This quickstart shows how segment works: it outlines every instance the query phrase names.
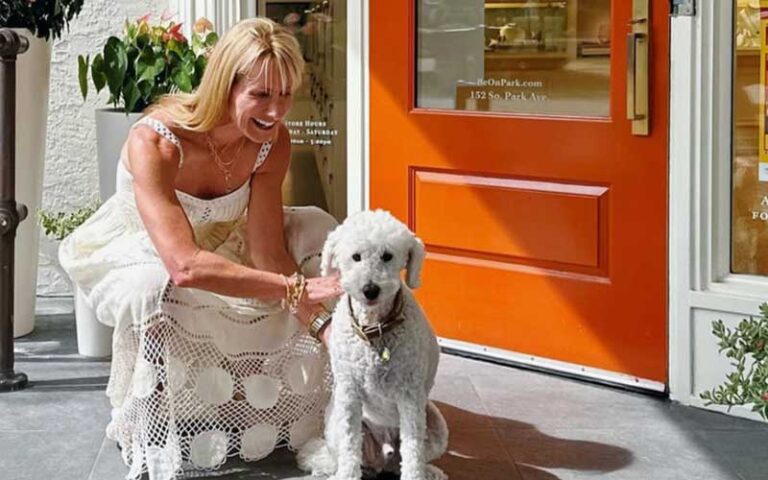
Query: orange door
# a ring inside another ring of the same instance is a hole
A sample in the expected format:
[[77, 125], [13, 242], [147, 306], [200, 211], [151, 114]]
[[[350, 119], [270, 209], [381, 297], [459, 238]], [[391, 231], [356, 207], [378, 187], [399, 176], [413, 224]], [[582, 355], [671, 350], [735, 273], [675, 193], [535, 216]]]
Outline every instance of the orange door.
[[[387, 209], [407, 223], [425, 242], [429, 251], [418, 296], [439, 336], [667, 383], [666, 299], [668, 48], [668, 1], [651, 0], [649, 21], [638, 20], [631, 1], [573, 0], [555, 2], [450, 0], [370, 1], [371, 207]], [[631, 109], [649, 120], [649, 132], [627, 119]], [[643, 78], [648, 86], [647, 105], [644, 101]]]

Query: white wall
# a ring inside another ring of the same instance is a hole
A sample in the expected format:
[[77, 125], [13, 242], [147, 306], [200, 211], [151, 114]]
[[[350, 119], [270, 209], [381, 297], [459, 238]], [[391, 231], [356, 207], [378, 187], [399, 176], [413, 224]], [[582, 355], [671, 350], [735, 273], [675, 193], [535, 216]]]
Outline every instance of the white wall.
[[[158, 19], [168, 4], [168, 0], [88, 0], [84, 4], [82, 13], [70, 24], [70, 31], [54, 43], [52, 56], [47, 147], [42, 205], [44, 209], [57, 210], [72, 210], [98, 198], [98, 177], [96, 163], [94, 108], [106, 107], [107, 95], [103, 90], [100, 96], [94, 96], [91, 84], [88, 101], [83, 102], [79, 90], [77, 75], [77, 55], [88, 54], [92, 56], [100, 51], [109, 35], [121, 35], [124, 20], [137, 18], [149, 11]], [[41, 252], [41, 262], [38, 277], [38, 295], [64, 295], [69, 293], [68, 283], [49, 267], [50, 261], [45, 253]]]

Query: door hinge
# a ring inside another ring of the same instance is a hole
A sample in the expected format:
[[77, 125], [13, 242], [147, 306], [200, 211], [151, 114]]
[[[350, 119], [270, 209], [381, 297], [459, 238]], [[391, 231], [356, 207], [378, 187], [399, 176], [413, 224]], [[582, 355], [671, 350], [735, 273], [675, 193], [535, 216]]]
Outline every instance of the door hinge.
[[696, 4], [696, 0], [671, 0], [671, 12], [673, 16], [695, 16]]

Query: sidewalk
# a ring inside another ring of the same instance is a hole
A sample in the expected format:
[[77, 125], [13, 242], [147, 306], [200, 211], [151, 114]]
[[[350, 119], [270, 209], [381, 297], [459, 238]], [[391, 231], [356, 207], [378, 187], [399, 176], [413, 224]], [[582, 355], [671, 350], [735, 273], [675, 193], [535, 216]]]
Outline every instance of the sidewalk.
[[[438, 463], [453, 480], [547, 480], [595, 477], [624, 480], [758, 480], [768, 478], [768, 425], [681, 406], [647, 396], [443, 354], [436, 386], [432, 396], [447, 418], [451, 432], [449, 451]], [[104, 391], [109, 373], [109, 363], [84, 359], [76, 354], [74, 321], [71, 315], [46, 315], [38, 317], [36, 331], [27, 338], [17, 340], [17, 370], [27, 374], [34, 386], [23, 391], [0, 395], [0, 478], [11, 480], [118, 480], [128, 473], [113, 442], [105, 439], [104, 432], [110, 410]], [[309, 479], [296, 469], [291, 453], [284, 450], [257, 464], [231, 460], [220, 470], [207, 475], [195, 474], [194, 478], [239, 479]]]

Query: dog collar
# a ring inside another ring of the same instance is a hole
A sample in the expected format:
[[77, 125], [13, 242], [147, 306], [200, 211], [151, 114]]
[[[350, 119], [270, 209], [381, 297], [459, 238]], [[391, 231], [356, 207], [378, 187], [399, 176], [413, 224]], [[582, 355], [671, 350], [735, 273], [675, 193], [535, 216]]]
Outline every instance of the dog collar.
[[380, 337], [400, 325], [405, 319], [403, 315], [404, 305], [402, 287], [397, 293], [395, 299], [394, 304], [392, 309], [383, 320], [374, 325], [368, 326], [361, 326], [354, 314], [351, 296], [348, 296], [348, 305], [353, 329], [358, 336], [369, 345], [373, 339]]

